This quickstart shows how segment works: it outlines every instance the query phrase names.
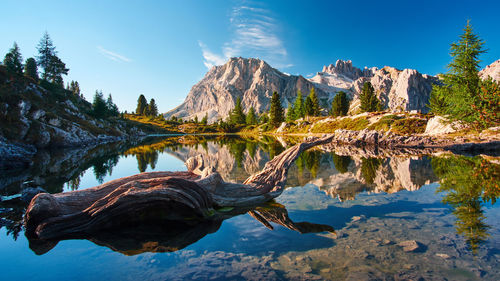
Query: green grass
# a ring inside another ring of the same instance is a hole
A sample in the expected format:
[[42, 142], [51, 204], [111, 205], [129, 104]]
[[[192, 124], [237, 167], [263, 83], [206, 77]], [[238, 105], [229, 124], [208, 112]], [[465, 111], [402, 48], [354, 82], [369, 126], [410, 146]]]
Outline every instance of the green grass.
[[420, 134], [425, 132], [426, 124], [427, 124], [427, 120], [418, 118], [406, 118], [404, 119], [400, 119], [393, 122], [391, 127], [391, 131], [397, 134], [403, 135]]

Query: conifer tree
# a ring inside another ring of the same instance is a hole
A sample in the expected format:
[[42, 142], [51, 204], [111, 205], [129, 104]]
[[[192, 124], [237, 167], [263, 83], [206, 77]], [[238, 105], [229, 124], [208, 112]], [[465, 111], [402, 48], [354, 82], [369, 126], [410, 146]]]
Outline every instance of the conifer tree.
[[276, 92], [274, 92], [271, 99], [269, 114], [269, 124], [274, 127], [276, 127], [280, 125], [284, 120], [284, 116], [283, 109], [281, 103], [279, 94]]
[[257, 123], [257, 116], [254, 108], [252, 107], [251, 107], [248, 112], [246, 116], [246, 124], [249, 125], [256, 125]]
[[149, 105], [148, 106], [148, 112], [150, 116], [156, 117], [158, 114], [158, 110], [155, 100], [152, 98], [150, 101]]
[[315, 89], [316, 88], [312, 87], [309, 95], [312, 105], [311, 114], [312, 112], [311, 116], [319, 116], [320, 114], [320, 110], [319, 101], [315, 91]]
[[296, 99], [293, 107], [294, 111], [294, 120], [302, 118], [305, 116], [304, 103], [303, 97], [301, 91], [299, 90], [297, 94], [297, 98]]
[[37, 82], [39, 80], [37, 66], [36, 62], [34, 58], [28, 58], [25, 63], [24, 71], [24, 75], [33, 79]]
[[[487, 51], [483, 49], [484, 42], [478, 35], [474, 34], [471, 24], [468, 20], [463, 33], [459, 38], [459, 41], [451, 44], [451, 49], [450, 53], [452, 60], [448, 66], [449, 70], [446, 74], [442, 75], [441, 74], [443, 85], [433, 85], [429, 107], [434, 114], [445, 115], [451, 120], [459, 120], [467, 122], [474, 122], [479, 123], [483, 126], [487, 126], [487, 122], [483, 122], [481, 110], [478, 110], [481, 106], [482, 101], [480, 95], [482, 82], [478, 74], [480, 61], [479, 56]], [[496, 110], [492, 108], [489, 110]], [[489, 109], [482, 107], [487, 110]]]
[[62, 85], [63, 82], [62, 75], [67, 75], [69, 70], [66, 66], [57, 55], [57, 53], [51, 39], [47, 32], [45, 32], [37, 47], [39, 54], [37, 58], [38, 65], [43, 69], [42, 78], [43, 79], [59, 85]]
[[346, 93], [342, 91], [341, 91], [336, 94], [336, 95], [333, 100], [332, 103], [331, 115], [335, 117], [338, 116], [346, 116], [349, 108], [349, 101], [348, 101]]
[[106, 106], [107, 116], [118, 116], [119, 114], [119, 110], [117, 106], [113, 101], [111, 94], [109, 94], [106, 102]]
[[201, 124], [203, 125], [207, 125], [208, 123], [208, 114], [207, 112], [203, 118], [202, 117]]
[[289, 104], [286, 115], [285, 121], [288, 122], [293, 122], [295, 119], [295, 114], [294, 110], [295, 111], [293, 107], [292, 103], [289, 103]]
[[72, 80], [69, 85], [68, 90], [70, 91], [77, 96], [79, 96], [81, 95], [80, 86], [79, 88], [79, 83], [76, 81], [74, 81]]
[[369, 82], [365, 82], [362, 89], [362, 93], [360, 95], [360, 101], [361, 103], [360, 108], [362, 112], [372, 112], [381, 110], [381, 105], [379, 100], [375, 94], [374, 89], [371, 83]]
[[241, 104], [241, 99], [242, 98], [238, 97], [235, 103], [235, 107], [233, 109], [230, 113], [229, 118], [229, 122], [232, 124], [245, 124], [245, 117]]
[[310, 97], [311, 96], [307, 96], [304, 103], [304, 112], [305, 116], [313, 116], [313, 106], [312, 101]]
[[142, 94], [141, 94], [138, 99], [136, 110], [135, 114], [136, 113], [138, 115], [145, 115], [145, 109], [147, 108], [148, 104], [146, 99], [144, 95]]
[[102, 91], [98, 91], [96, 90], [93, 101], [92, 105], [92, 109], [91, 113], [94, 117], [99, 118], [105, 118], [107, 115], [107, 105], [102, 93]]
[[21, 75], [23, 71], [22, 56], [20, 52], [20, 50], [16, 42], [14, 42], [13, 46], [5, 56], [3, 63], [6, 66], [7, 70], [13, 73], [19, 74]]

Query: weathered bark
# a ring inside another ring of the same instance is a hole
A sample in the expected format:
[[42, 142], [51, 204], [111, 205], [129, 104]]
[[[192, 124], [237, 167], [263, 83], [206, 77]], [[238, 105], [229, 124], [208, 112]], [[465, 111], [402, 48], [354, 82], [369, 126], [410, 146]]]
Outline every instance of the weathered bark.
[[301, 152], [316, 145], [327, 143], [333, 138], [329, 136], [296, 145], [288, 149], [267, 163], [261, 172], [250, 177], [242, 184], [224, 182], [219, 174], [205, 166], [200, 156], [187, 161], [188, 172], [158, 172], [144, 173], [111, 181], [90, 189], [56, 194], [41, 193], [34, 197], [27, 209], [25, 217], [26, 233], [28, 237], [45, 240], [56, 239], [60, 237], [66, 237], [88, 235], [97, 231], [135, 222], [147, 221], [151, 215], [155, 219], [161, 218], [166, 221], [182, 221], [189, 224], [207, 220], [218, 220], [222, 215], [215, 210], [220, 207], [230, 206], [247, 211], [280, 195], [283, 190], [288, 169]]

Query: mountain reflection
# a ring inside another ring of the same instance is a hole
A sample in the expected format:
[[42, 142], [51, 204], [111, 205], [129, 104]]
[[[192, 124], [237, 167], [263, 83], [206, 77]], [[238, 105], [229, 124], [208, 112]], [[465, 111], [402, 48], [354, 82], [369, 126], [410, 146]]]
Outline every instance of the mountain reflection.
[[[444, 193], [443, 204], [449, 204], [456, 218], [456, 232], [464, 237], [473, 253], [489, 237], [484, 208], [490, 204], [494, 204], [500, 193], [500, 171], [498, 159], [483, 157], [471, 157], [450, 155], [437, 157], [391, 151], [385, 152], [363, 148], [323, 146], [302, 153], [288, 172], [287, 189], [312, 184], [328, 196], [339, 201], [354, 200], [360, 192], [392, 193], [404, 190], [415, 191], [427, 184], [439, 182], [438, 191]], [[84, 174], [92, 169], [95, 179], [101, 184], [107, 176], [112, 176], [113, 171], [122, 158], [130, 156], [137, 160], [137, 170], [131, 168], [130, 174], [152, 170], [161, 170], [159, 159], [167, 154], [184, 162], [190, 157], [201, 155], [207, 165], [214, 167], [226, 182], [242, 182], [251, 175], [261, 170], [269, 160], [286, 149], [286, 142], [267, 136], [256, 138], [243, 138], [236, 136], [182, 136], [150, 138], [138, 145], [120, 143], [79, 150], [68, 150], [52, 152], [41, 152], [33, 166], [26, 170], [3, 174], [0, 178], [0, 227], [5, 226], [9, 235], [16, 239], [22, 229], [22, 217], [28, 202], [22, 200], [21, 195], [27, 187], [41, 186], [49, 193], [62, 192], [65, 184], [68, 190], [78, 190]], [[126, 254], [134, 254], [143, 251], [171, 251], [182, 248], [217, 230], [224, 219], [247, 212], [268, 227], [271, 221], [302, 233], [313, 231], [334, 231], [327, 226], [304, 223], [295, 223], [285, 220], [288, 216], [285, 207], [259, 206], [253, 209], [230, 211], [219, 219], [198, 226], [145, 221], [142, 226], [111, 230], [106, 234], [93, 235], [86, 238], [100, 245], [104, 245]], [[165, 234], [166, 229], [176, 229], [169, 234]], [[37, 251], [44, 252], [41, 246]]]

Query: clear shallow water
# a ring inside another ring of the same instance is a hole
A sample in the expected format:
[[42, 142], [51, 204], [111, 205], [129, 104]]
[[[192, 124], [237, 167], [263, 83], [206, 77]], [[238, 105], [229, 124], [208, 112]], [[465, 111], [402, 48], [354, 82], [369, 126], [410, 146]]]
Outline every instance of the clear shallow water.
[[[56, 279], [91, 280], [121, 280], [252, 279], [294, 279], [417, 279], [421, 277], [432, 280], [498, 280], [500, 267], [500, 208], [491, 201], [498, 196], [498, 166], [479, 158], [455, 157], [406, 156], [369, 158], [370, 153], [316, 150], [304, 153], [289, 172], [288, 187], [272, 206], [256, 210], [262, 214], [282, 214], [286, 212], [293, 223], [309, 222], [298, 231], [271, 221], [272, 231], [247, 213], [196, 229], [198, 236], [178, 244], [164, 237], [176, 229], [144, 228], [140, 235], [132, 231], [135, 243], [119, 243], [129, 233], [119, 229], [113, 239], [93, 238], [94, 242], [87, 240], [64, 240], [40, 256], [31, 251], [20, 224], [25, 205], [17, 194], [30, 185], [39, 185], [54, 193], [91, 187], [103, 182], [144, 171], [161, 170], [185, 170], [183, 163], [187, 158], [200, 154], [219, 171], [225, 180], [239, 182], [259, 170], [272, 157], [285, 149], [273, 139], [249, 142], [238, 138], [182, 138], [153, 139], [142, 145], [133, 147], [120, 145], [81, 152], [48, 153], [40, 156], [39, 164], [27, 171], [11, 173], [0, 178], [2, 199], [0, 209], [3, 226], [0, 230], [0, 264], [3, 280], [52, 280]], [[405, 252], [398, 243], [416, 239], [420, 248], [414, 252]], [[318, 225], [332, 226], [336, 232], [299, 233], [322, 230]], [[163, 253], [150, 252], [165, 246], [182, 246]], [[435, 182], [443, 180], [441, 187]], [[436, 193], [440, 187], [444, 192]]]

